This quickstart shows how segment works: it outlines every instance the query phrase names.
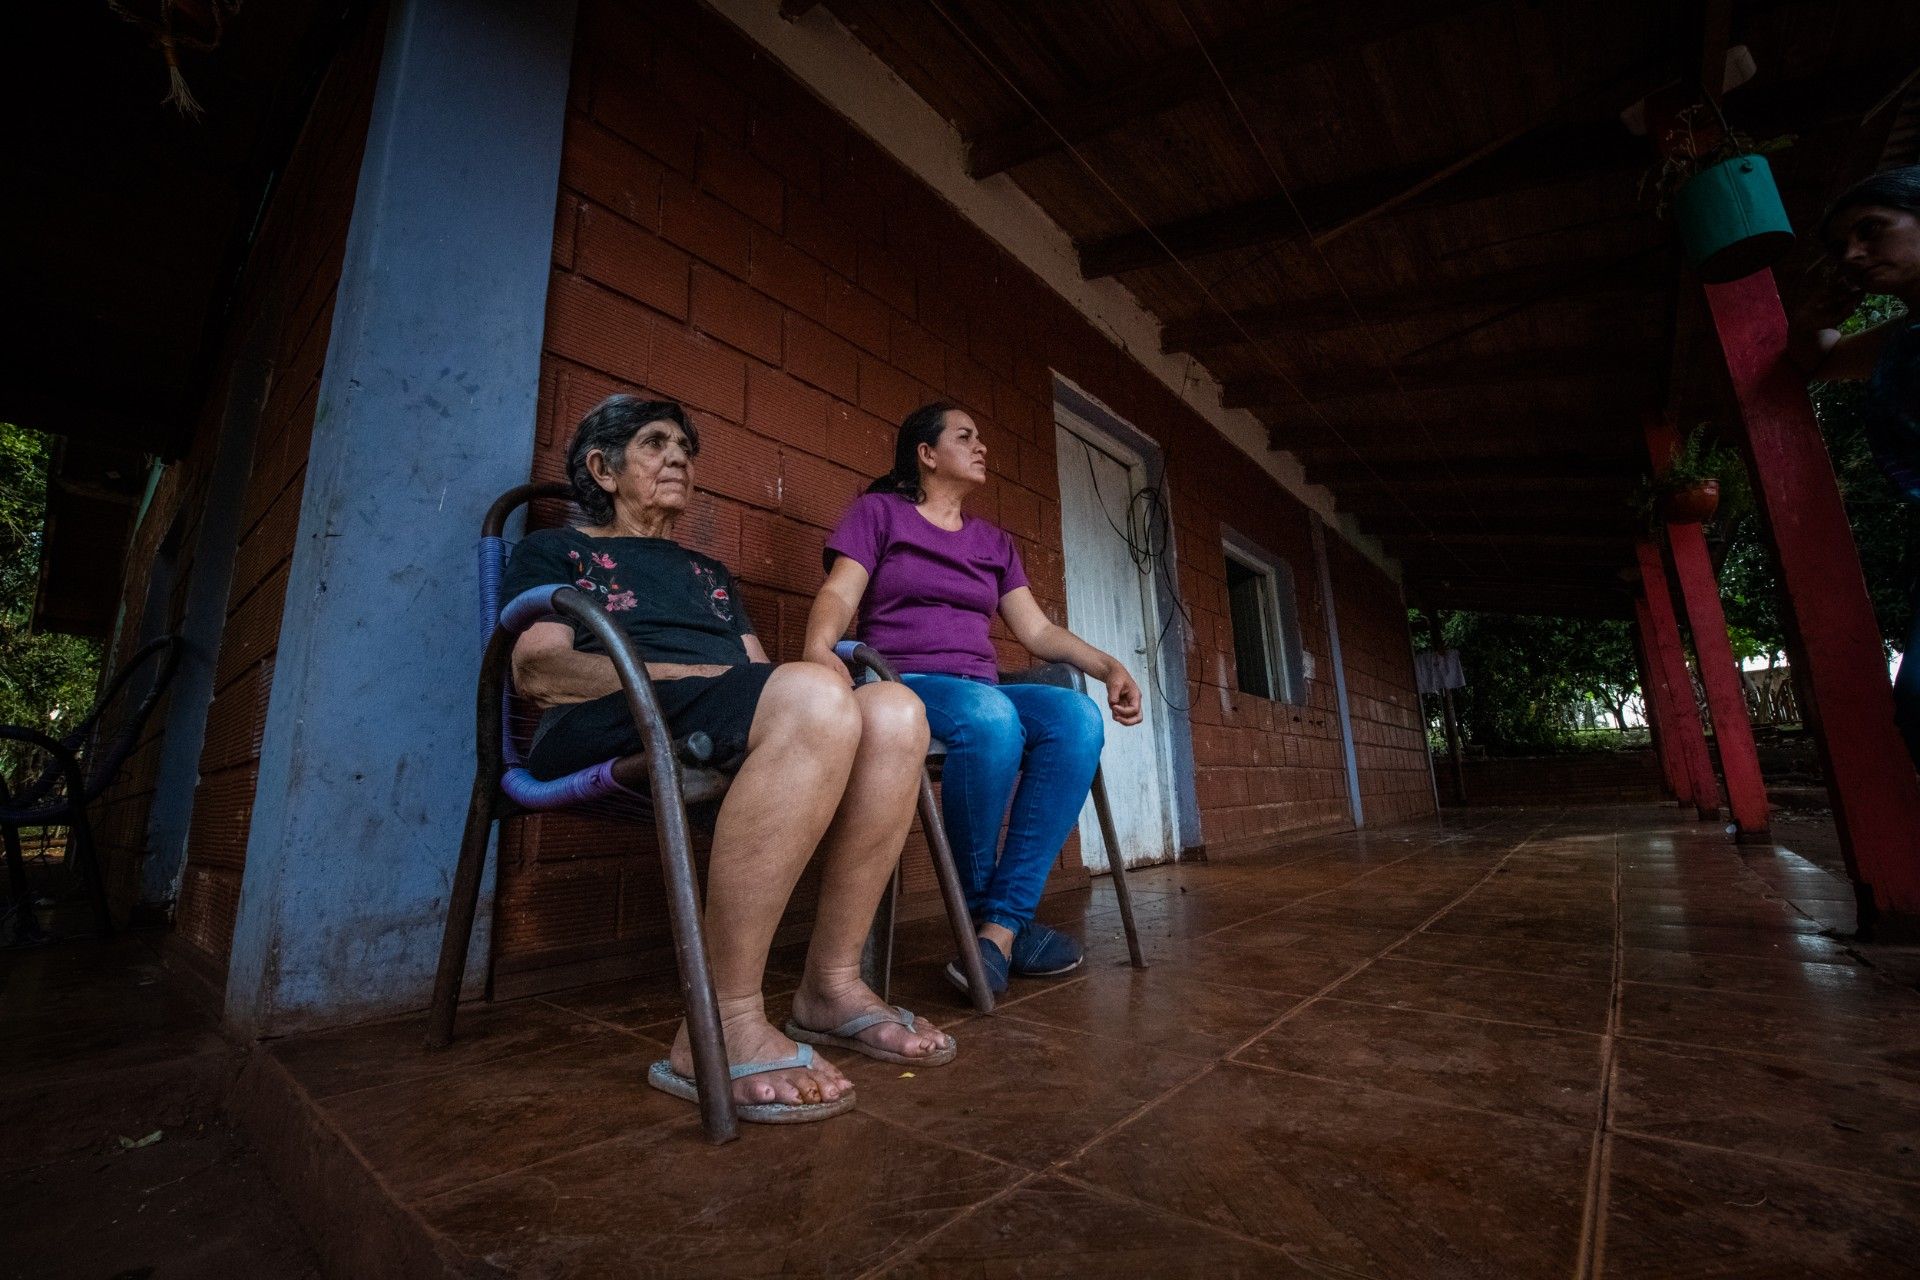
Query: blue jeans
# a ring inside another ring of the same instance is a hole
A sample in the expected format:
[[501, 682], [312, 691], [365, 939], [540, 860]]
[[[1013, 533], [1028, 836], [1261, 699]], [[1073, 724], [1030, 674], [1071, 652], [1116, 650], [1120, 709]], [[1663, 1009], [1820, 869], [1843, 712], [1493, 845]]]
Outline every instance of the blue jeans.
[[1920, 582], [1916, 582], [1911, 601], [1913, 611], [1907, 640], [1894, 684], [1895, 718], [1916, 768], [1920, 768], [1920, 651], [1920, 600]]
[[[1016, 933], [1034, 917], [1049, 871], [1087, 798], [1104, 739], [1104, 726], [1097, 705], [1077, 690], [1041, 685], [1000, 685], [949, 675], [905, 674], [902, 679], [923, 699], [932, 736], [945, 744], [942, 815], [975, 924], [998, 924]], [[998, 843], [1002, 816], [1007, 818], [1004, 844]]]

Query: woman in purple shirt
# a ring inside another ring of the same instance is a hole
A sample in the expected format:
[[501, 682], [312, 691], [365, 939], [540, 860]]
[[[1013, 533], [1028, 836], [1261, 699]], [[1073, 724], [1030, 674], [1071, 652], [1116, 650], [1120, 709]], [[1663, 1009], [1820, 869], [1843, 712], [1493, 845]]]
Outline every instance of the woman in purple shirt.
[[[1104, 730], [1097, 707], [1078, 691], [1045, 685], [999, 685], [989, 626], [996, 611], [1016, 638], [1039, 659], [1070, 663], [1104, 684], [1115, 721], [1130, 727], [1141, 720], [1140, 691], [1122, 663], [1050, 621], [1034, 599], [1009, 534], [963, 512], [964, 500], [986, 482], [986, 448], [973, 418], [948, 403], [916, 409], [899, 428], [893, 468], [852, 505], [826, 546], [828, 576], [809, 614], [805, 657], [844, 672], [832, 649], [859, 610], [859, 638], [889, 658], [926, 705], [930, 730], [948, 749], [943, 772], [943, 816], [966, 888], [985, 973], [995, 994], [1006, 989], [1009, 972], [1046, 977], [1070, 972], [1085, 958], [1079, 943], [1033, 920], [1049, 869], [1078, 817], [1098, 763]], [[947, 967], [948, 978], [964, 989], [965, 977], [957, 961]]]

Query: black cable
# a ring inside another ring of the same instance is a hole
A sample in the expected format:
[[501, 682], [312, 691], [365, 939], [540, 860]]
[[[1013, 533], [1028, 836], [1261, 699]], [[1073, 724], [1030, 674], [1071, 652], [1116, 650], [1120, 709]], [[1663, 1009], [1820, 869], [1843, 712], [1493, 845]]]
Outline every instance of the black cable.
[[1127, 530], [1116, 525], [1107, 510], [1094, 467], [1093, 449], [1076, 434], [1074, 438], [1082, 447], [1098, 507], [1112, 532], [1126, 547], [1137, 572], [1149, 579], [1158, 571], [1168, 599], [1173, 603], [1157, 634], [1148, 642], [1146, 655], [1149, 688], [1169, 710], [1186, 713], [1192, 705], [1169, 699], [1159, 674], [1159, 657], [1176, 613], [1185, 621], [1187, 633], [1193, 632], [1191, 616], [1174, 583], [1166, 554], [1171, 538], [1171, 526], [1163, 491], [1160, 486], [1146, 485], [1134, 493], [1127, 504]]

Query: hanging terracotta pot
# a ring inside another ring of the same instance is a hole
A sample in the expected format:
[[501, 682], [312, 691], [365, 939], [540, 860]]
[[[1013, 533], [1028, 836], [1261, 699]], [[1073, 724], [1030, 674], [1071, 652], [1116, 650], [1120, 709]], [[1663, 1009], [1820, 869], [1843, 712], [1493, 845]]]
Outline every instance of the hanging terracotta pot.
[[1708, 479], [1669, 493], [1664, 500], [1664, 515], [1668, 521], [1676, 523], [1702, 523], [1712, 518], [1718, 508], [1720, 493], [1719, 480]]
[[1795, 238], [1766, 158], [1756, 154], [1740, 155], [1695, 173], [1677, 192], [1674, 203], [1676, 221], [1690, 265], [1705, 283], [1727, 283], [1773, 265], [1791, 246]]

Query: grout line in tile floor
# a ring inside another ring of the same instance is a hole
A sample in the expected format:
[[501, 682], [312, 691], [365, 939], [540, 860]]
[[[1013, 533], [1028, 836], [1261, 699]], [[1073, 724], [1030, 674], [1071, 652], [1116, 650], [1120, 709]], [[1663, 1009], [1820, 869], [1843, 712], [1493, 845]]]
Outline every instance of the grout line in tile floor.
[[1707, 1152], [1813, 1172], [1841, 1174], [1870, 1181], [1906, 1187], [1920, 1187], [1920, 1175], [1908, 1177], [1865, 1170], [1853, 1165], [1828, 1164], [1686, 1139], [1617, 1127], [1612, 1131], [1617, 1136], [1645, 1142]]
[[1560, 819], [1557, 813], [1519, 841], [1477, 881], [1415, 928], [1410, 930], [1375, 954], [1363, 958], [1346, 971], [1223, 1055], [1231, 1059], [1319, 1000], [1379, 959], [1391, 953], [1410, 937], [1446, 914], [1484, 885], [1509, 860], [1543, 831], [1549, 829]]
[[1595, 1111], [1590, 1162], [1574, 1276], [1576, 1280], [1591, 1280], [1602, 1273], [1611, 1176], [1612, 1139], [1611, 1128], [1611, 1108], [1618, 1075], [1618, 1053], [1617, 1038], [1623, 991], [1624, 958], [1622, 932], [1619, 836], [1613, 838], [1614, 854], [1613, 900], [1614, 918], [1612, 976], [1607, 1018], [1602, 1044], [1602, 1069], [1600, 1094]]
[[1386, 1096], [1425, 1106], [1523, 1124], [1533, 1124], [1574, 1131], [1585, 1131], [1590, 1125], [1538, 1115], [1526, 1115], [1445, 1099], [1408, 1093], [1387, 1086], [1356, 1079], [1318, 1075], [1311, 1072], [1229, 1057], [1221, 1059], [1219, 1064], [1257, 1073], [1308, 1080], [1321, 1084], [1333, 1084], [1345, 1089]]

